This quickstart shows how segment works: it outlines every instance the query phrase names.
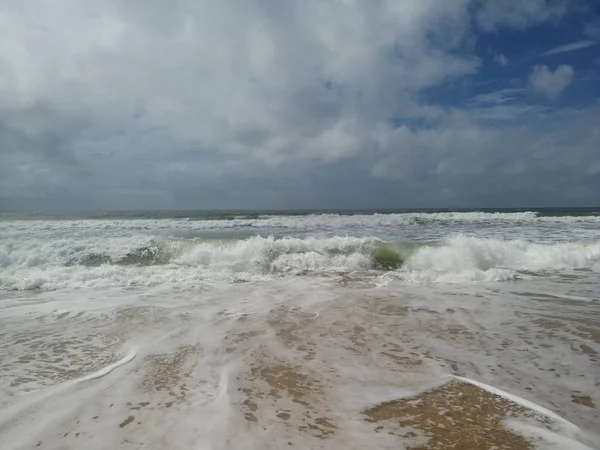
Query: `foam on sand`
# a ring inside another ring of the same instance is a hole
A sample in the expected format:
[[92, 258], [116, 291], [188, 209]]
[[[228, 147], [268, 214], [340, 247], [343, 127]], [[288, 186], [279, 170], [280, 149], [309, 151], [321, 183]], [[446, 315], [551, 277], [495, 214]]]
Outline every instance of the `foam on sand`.
[[21, 416], [29, 410], [42, 403], [44, 403], [52, 397], [62, 393], [78, 384], [98, 379], [103, 377], [109, 374], [116, 369], [132, 361], [137, 356], [137, 352], [135, 348], [131, 348], [120, 360], [86, 376], [64, 382], [54, 387], [40, 393], [36, 392], [27, 394], [23, 397], [23, 401], [17, 403], [7, 408], [4, 408], [0, 416], [0, 428], [9, 422], [18, 421]]
[[74, 384], [89, 381], [103, 377], [107, 375], [119, 367], [124, 365], [132, 361], [137, 355], [137, 351], [135, 348], [131, 348], [125, 355], [122, 359], [95, 372], [91, 374], [72, 381], [71, 384]]
[[510, 401], [536, 412], [568, 427], [571, 431], [575, 432], [580, 431], [578, 427], [555, 413], [535, 403], [512, 394], [497, 388], [465, 377], [453, 376], [454, 379], [472, 384], [488, 392], [505, 398]]
[[542, 441], [544, 444], [543, 448], [547, 449], [566, 450], [595, 450], [595, 449], [573, 439], [556, 433], [544, 428], [543, 428], [526, 423], [514, 420], [507, 420], [506, 423], [507, 427], [519, 433], [529, 439], [535, 442]]
[[[362, 411], [367, 421], [375, 424], [375, 430], [401, 436], [410, 448], [436, 449], [459, 448], [490, 448], [512, 450], [527, 450], [536, 448], [541, 441], [545, 444], [565, 446], [556, 448], [571, 449], [589, 449], [575, 438], [582, 438], [582, 432], [577, 426], [547, 409], [512, 394], [468, 378], [453, 376], [451, 380], [417, 394], [386, 402], [367, 408]], [[548, 427], [557, 429], [560, 434], [551, 431]], [[545, 445], [541, 448], [549, 448]]]

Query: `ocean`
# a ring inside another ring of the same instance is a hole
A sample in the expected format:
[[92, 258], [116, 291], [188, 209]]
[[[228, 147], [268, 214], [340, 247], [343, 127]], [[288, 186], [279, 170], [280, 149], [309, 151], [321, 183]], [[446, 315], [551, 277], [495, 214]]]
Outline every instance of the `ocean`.
[[0, 214], [0, 449], [387, 449], [600, 449], [600, 209], [574, 209], [446, 211], [336, 211], [116, 212], [81, 214]]

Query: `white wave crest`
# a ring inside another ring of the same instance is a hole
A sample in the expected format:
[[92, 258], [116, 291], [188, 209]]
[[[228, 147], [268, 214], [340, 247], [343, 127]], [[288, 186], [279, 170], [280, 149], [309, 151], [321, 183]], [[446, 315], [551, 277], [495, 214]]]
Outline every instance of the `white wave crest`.
[[516, 240], [486, 239], [462, 236], [454, 236], [443, 241], [442, 245], [422, 247], [409, 258], [400, 274], [400, 278], [407, 281], [427, 282], [503, 281], [518, 278], [520, 272], [535, 273], [582, 269], [597, 270], [600, 263], [600, 243], [587, 244], [574, 243], [539, 244]]
[[257, 236], [243, 240], [149, 239], [143, 236], [127, 238], [63, 239], [33, 239], [17, 242], [9, 239], [0, 244], [0, 289], [60, 289], [90, 287], [108, 287], [151, 286], [159, 284], [176, 284], [180, 286], [193, 286], [200, 282], [252, 280], [261, 280], [290, 275], [311, 275], [377, 271], [378, 277], [384, 273], [406, 282], [431, 282], [450, 283], [502, 281], [530, 275], [582, 269], [600, 271], [600, 242], [540, 244], [523, 241], [459, 236], [443, 239], [438, 245], [388, 243], [373, 237], [337, 236], [333, 237], [279, 238]]
[[246, 268], [248, 264], [263, 268], [270, 272], [295, 273], [308, 270], [313, 271], [358, 270], [370, 267], [371, 263], [370, 251], [377, 240], [373, 238], [341, 237], [323, 238], [288, 238], [276, 239], [272, 237], [263, 238], [258, 236], [244, 240], [240, 240], [216, 244], [212, 242], [200, 242], [173, 262], [180, 264], [192, 266], [208, 266], [218, 270], [229, 269], [233, 267], [242, 265]]
[[63, 239], [52, 241], [32, 240], [25, 244], [0, 246], [0, 289], [14, 290], [79, 288], [86, 287], [110, 287], [151, 286], [159, 284], [195, 285], [199, 282], [259, 280], [275, 276], [292, 275], [314, 272], [327, 273], [369, 269], [373, 263], [373, 251], [379, 241], [374, 238], [340, 237], [324, 238], [265, 238], [258, 236], [244, 240], [174, 240], [120, 239], [104, 241], [71, 241]]
[[211, 230], [245, 228], [295, 229], [300, 230], [375, 227], [391, 227], [404, 225], [441, 222], [475, 224], [480, 223], [539, 224], [548, 223], [581, 224], [596, 225], [600, 223], [600, 216], [539, 216], [534, 212], [491, 213], [485, 212], [441, 212], [433, 213], [348, 214], [273, 215], [250, 218], [242, 216], [229, 220], [150, 219], [29, 220], [10, 220], [0, 221], [0, 233], [7, 237], [15, 234], [47, 232], [68, 232], [73, 235], [80, 235], [92, 231], [100, 231], [108, 234], [125, 230], [141, 232], [178, 229], [191, 231], [196, 230]]

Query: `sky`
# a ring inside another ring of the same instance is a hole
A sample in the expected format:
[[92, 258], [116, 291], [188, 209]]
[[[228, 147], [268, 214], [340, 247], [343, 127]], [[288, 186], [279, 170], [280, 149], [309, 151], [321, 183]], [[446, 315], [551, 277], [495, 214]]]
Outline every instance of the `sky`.
[[600, 2], [593, 0], [271, 0], [2, 0], [0, 11], [0, 210], [228, 209], [402, 208], [600, 206]]

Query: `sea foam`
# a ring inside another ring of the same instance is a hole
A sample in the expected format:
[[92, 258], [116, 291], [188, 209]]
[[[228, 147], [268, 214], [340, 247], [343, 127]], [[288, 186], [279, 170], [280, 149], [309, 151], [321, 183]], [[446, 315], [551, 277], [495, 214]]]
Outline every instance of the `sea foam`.
[[600, 265], [600, 243], [565, 243], [543, 244], [523, 241], [472, 237], [457, 234], [434, 244], [412, 242], [387, 242], [374, 237], [335, 236], [331, 237], [281, 238], [257, 236], [245, 239], [173, 239], [138, 237], [101, 238], [73, 240], [63, 239], [51, 240], [31, 239], [19, 246], [7, 239], [0, 246], [0, 288], [10, 290], [78, 288], [82, 287], [145, 286], [167, 283], [183, 286], [204, 281], [243, 281], [267, 279], [271, 277], [368, 272], [365, 276], [379, 276], [385, 272], [395, 274], [398, 279], [408, 282], [455, 282], [500, 281], [526, 276], [577, 270], [596, 271]]

